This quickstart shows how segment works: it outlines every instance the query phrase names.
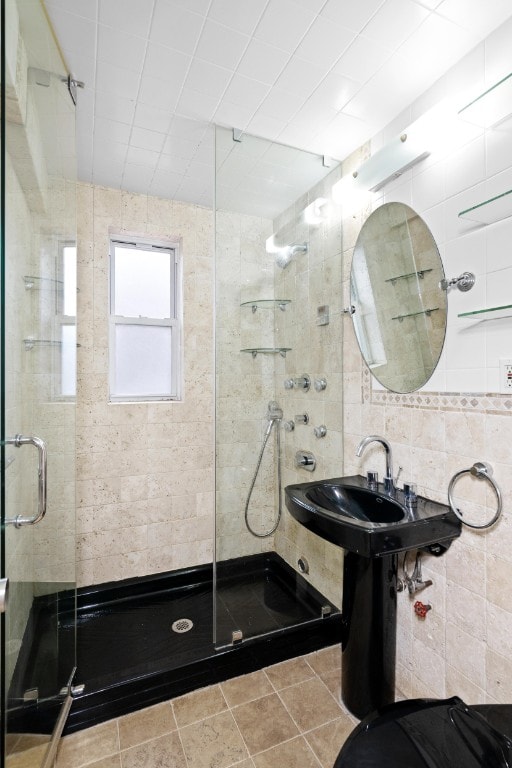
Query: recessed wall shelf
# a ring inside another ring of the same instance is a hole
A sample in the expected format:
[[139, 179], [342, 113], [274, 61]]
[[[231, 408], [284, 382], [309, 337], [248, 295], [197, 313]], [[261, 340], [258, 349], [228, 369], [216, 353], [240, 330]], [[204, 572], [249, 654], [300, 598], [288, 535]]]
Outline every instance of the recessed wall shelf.
[[457, 215], [461, 218], [484, 224], [491, 224], [512, 216], [512, 189], [503, 193], [462, 211]]
[[430, 268], [425, 269], [401, 275], [386, 279], [384, 282], [391, 282], [393, 286], [397, 281], [414, 277], [418, 277], [419, 279], [423, 279], [424, 275], [434, 270]]
[[286, 353], [292, 349], [290, 348], [281, 347], [279, 348], [250, 348], [242, 349], [241, 352], [247, 353], [251, 353], [254, 359], [259, 354], [278, 354], [282, 356], [282, 357], [286, 357]]
[[510, 317], [512, 317], [512, 304], [508, 305], [504, 305], [496, 307], [482, 309], [458, 314], [458, 317], [476, 320], [499, 319]]
[[488, 128], [499, 125], [500, 129], [512, 130], [512, 120], [508, 119], [512, 117], [512, 72], [479, 95], [459, 111], [459, 116], [473, 124]]
[[425, 315], [430, 316], [432, 312], [438, 311], [440, 309], [437, 307], [435, 308], [431, 308], [412, 313], [392, 317], [392, 320], [397, 320], [402, 323], [405, 318], [410, 318], [415, 317], [421, 315]]
[[285, 299], [257, 299], [259, 300], [248, 301], [241, 303], [240, 307], [250, 306], [254, 314], [258, 308], [269, 308], [271, 309], [277, 307], [282, 311], [286, 311], [286, 306], [291, 303], [291, 300]]

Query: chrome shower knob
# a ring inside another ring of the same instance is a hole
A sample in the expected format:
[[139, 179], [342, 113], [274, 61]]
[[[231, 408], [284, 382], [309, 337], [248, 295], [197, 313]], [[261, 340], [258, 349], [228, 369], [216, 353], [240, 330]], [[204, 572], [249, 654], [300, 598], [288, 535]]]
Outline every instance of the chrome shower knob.
[[302, 413], [304, 414], [299, 414], [294, 417], [295, 422], [296, 424], [300, 424], [307, 425], [309, 422], [309, 417], [307, 413]]
[[311, 380], [309, 375], [305, 374], [300, 377], [296, 377], [293, 381], [295, 388], [302, 390], [306, 392], [309, 391], [311, 384]]
[[294, 388], [294, 382], [293, 378], [289, 378], [284, 380], [284, 388], [288, 390], [290, 390]]
[[323, 438], [325, 437], [327, 433], [327, 429], [325, 425], [319, 425], [321, 426], [314, 427], [313, 431], [316, 438]]
[[320, 379], [315, 379], [314, 384], [314, 389], [318, 392], [325, 390], [327, 386], [327, 382], [325, 378], [318, 378]]
[[295, 427], [295, 424], [293, 420], [288, 420], [283, 422], [283, 426], [285, 430], [285, 431], [290, 432], [294, 431]]

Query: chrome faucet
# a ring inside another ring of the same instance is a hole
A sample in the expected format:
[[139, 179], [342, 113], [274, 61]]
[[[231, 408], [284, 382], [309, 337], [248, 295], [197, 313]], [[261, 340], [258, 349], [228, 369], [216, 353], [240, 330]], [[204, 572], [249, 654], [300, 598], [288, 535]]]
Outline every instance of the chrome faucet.
[[393, 474], [393, 470], [392, 451], [389, 442], [383, 437], [376, 435], [369, 435], [361, 440], [356, 450], [356, 454], [359, 458], [368, 445], [373, 442], [376, 442], [380, 444], [384, 447], [386, 456], [386, 475], [384, 478], [384, 488], [387, 493], [392, 494], [395, 489]]

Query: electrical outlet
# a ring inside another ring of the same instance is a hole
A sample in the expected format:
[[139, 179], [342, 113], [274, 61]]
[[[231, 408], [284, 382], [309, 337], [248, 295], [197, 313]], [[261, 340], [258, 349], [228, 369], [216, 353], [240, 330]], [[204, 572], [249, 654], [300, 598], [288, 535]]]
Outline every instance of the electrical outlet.
[[500, 392], [506, 394], [512, 394], [512, 358], [502, 358], [499, 360], [500, 370]]

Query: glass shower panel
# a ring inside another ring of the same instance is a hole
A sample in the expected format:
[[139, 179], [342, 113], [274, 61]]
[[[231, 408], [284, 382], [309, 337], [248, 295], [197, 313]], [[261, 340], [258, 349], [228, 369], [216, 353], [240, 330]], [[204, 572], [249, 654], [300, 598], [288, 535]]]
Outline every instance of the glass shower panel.
[[[303, 410], [314, 410], [314, 416], [325, 420], [326, 397], [285, 389], [284, 380], [307, 372], [325, 375], [320, 350], [310, 350], [311, 326], [316, 324], [316, 308], [311, 307], [310, 290], [319, 304], [331, 304], [331, 286], [322, 285], [323, 268], [328, 279], [338, 280], [336, 303], [341, 303], [341, 226], [312, 224], [304, 210], [319, 197], [324, 198], [340, 171], [325, 166], [322, 157], [245, 134], [236, 141], [232, 130], [216, 128], [216, 469], [215, 644], [219, 648], [319, 618], [322, 608], [337, 609], [324, 590], [327, 580], [324, 558], [330, 557], [333, 564], [340, 558], [315, 537], [300, 530], [285, 510], [284, 485], [308, 479], [296, 472], [293, 461], [294, 451], [300, 448], [322, 453], [310, 427], [299, 427], [292, 433], [283, 426]], [[312, 215], [330, 211], [326, 200], [313, 206]], [[327, 231], [333, 244], [332, 261], [326, 266]], [[298, 558], [307, 553], [308, 573], [299, 573]], [[332, 351], [333, 334], [321, 338], [326, 354]], [[331, 594], [341, 594], [341, 575], [330, 589]], [[334, 430], [325, 446], [333, 444]], [[336, 466], [340, 475], [341, 458]]]
[[2, 31], [6, 78], [2, 83], [2, 131], [5, 141], [2, 205], [2, 346], [2, 568], [10, 587], [8, 608], [2, 619], [2, 724], [5, 764], [50, 765], [54, 758], [52, 732], [58, 735], [71, 702], [70, 687], [75, 666], [75, 488], [76, 250], [75, 108], [67, 87], [67, 74], [39, 0], [11, 0], [5, 4], [5, 25]]

